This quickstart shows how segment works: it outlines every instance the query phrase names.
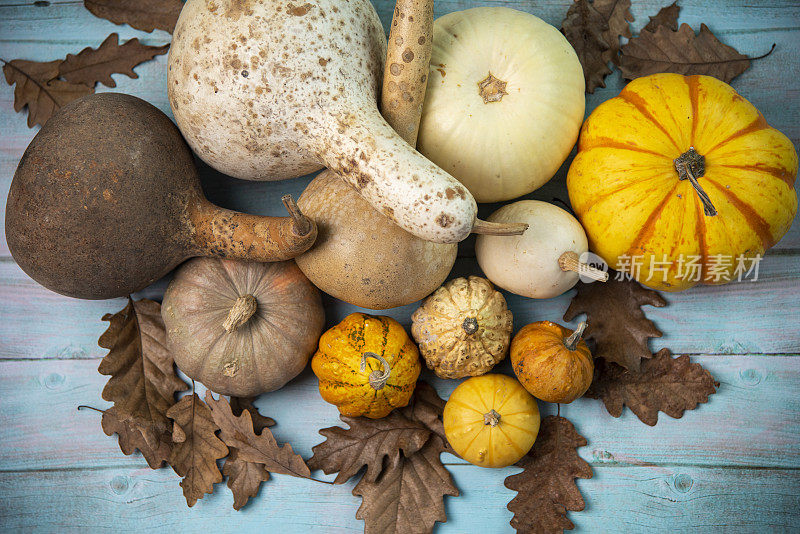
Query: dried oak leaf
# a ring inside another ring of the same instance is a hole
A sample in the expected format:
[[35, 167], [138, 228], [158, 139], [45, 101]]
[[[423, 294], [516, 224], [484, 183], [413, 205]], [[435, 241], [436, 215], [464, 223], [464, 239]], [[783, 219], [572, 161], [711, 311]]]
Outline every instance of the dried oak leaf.
[[660, 26], [665, 26], [673, 31], [678, 31], [678, 25], [677, 21], [679, 14], [680, 8], [675, 1], [673, 4], [663, 8], [654, 16], [649, 17], [649, 21], [642, 31], [654, 32]]
[[659, 307], [666, 306], [666, 301], [655, 291], [645, 288], [634, 280], [617, 280], [612, 271], [608, 281], [604, 283], [578, 284], [577, 291], [563, 317], [565, 321], [570, 321], [582, 313], [586, 313], [588, 325], [585, 337], [595, 341], [596, 347], [593, 353], [594, 357], [618, 364], [633, 371], [639, 371], [641, 360], [651, 358], [652, 354], [648, 348], [648, 339], [663, 335], [645, 315], [641, 308], [644, 304]]
[[231, 447], [228, 455], [223, 466], [222, 473], [228, 477], [227, 485], [234, 497], [233, 509], [238, 510], [245, 506], [251, 497], [255, 497], [259, 490], [261, 483], [267, 481], [271, 476], [263, 464], [246, 461], [239, 457], [238, 449]]
[[134, 28], [148, 32], [159, 29], [172, 33], [183, 5], [183, 0], [84, 0], [84, 7], [94, 15], [117, 24], [128, 24]]
[[216, 401], [208, 390], [206, 396], [206, 401], [211, 410], [211, 415], [220, 429], [220, 436], [227, 446], [237, 449], [238, 457], [246, 461], [262, 464], [269, 472], [290, 475], [303, 478], [310, 478], [310, 471], [302, 457], [294, 452], [290, 444], [278, 445], [272, 433], [268, 428], [264, 428], [260, 435], [254, 432], [252, 417], [249, 410], [244, 410], [239, 416], [235, 416], [228, 401], [222, 396]]
[[106, 435], [111, 436], [115, 433], [118, 434], [118, 444], [124, 455], [131, 455], [136, 450], [140, 451], [151, 469], [159, 469], [164, 463], [169, 460], [173, 444], [171, 432], [166, 430], [157, 435], [157, 440], [155, 444], [149, 444], [145, 438], [142, 428], [128, 421], [123, 421], [117, 416], [115, 408], [112, 407], [102, 413], [101, 426]]
[[310, 469], [321, 469], [327, 474], [338, 472], [334, 484], [342, 484], [357, 474], [363, 466], [368, 467], [363, 478], [371, 482], [376, 480], [384, 467], [384, 458], [388, 458], [388, 467], [396, 468], [401, 459], [401, 452], [407, 458], [421, 449], [432, 433], [423, 423], [407, 418], [396, 410], [386, 417], [378, 419], [340, 416], [341, 420], [347, 424], [349, 428], [335, 426], [320, 430], [320, 434], [326, 437], [326, 441], [312, 448], [313, 455], [308, 462]]
[[608, 52], [611, 47], [606, 40], [605, 34], [609, 31], [609, 24], [603, 15], [587, 0], [575, 0], [570, 7], [562, 24], [561, 30], [576, 52], [583, 69], [587, 92], [592, 93], [596, 87], [605, 87], [604, 77], [612, 72], [608, 65]]
[[407, 406], [398, 410], [410, 420], [415, 420], [423, 424], [432, 432], [446, 440], [443, 427], [442, 416], [446, 401], [440, 398], [434, 388], [424, 381], [419, 381], [415, 388], [414, 395]]
[[57, 79], [61, 60], [46, 62], [37, 62], [17, 59], [4, 64], [3, 69], [6, 81], [10, 85], [15, 85], [14, 94], [14, 108], [17, 113], [28, 106], [28, 127], [32, 127], [37, 124], [42, 125], [61, 107], [70, 102], [94, 92], [93, 87], [82, 84], [76, 84]]
[[167, 349], [165, 339], [166, 333], [160, 310], [160, 305], [152, 300], [144, 299], [135, 302], [129, 297], [126, 307], [115, 314], [106, 314], [102, 319], [111, 323], [99, 339], [98, 345], [110, 350], [98, 367], [99, 372], [110, 377], [102, 392], [103, 399], [114, 403], [115, 416], [122, 422], [129, 422], [141, 430], [145, 440], [150, 448], [157, 448], [163, 432], [170, 432], [173, 427], [166, 412], [175, 404], [174, 393], [185, 390], [189, 387], [176, 375], [172, 355]]
[[603, 16], [607, 23], [608, 29], [603, 33], [604, 40], [609, 47], [604, 53], [605, 62], [612, 61], [617, 65], [618, 61], [620, 46], [620, 37], [632, 38], [632, 35], [629, 23], [635, 20], [630, 12], [631, 0], [594, 0], [593, 4], [596, 10]]
[[218, 428], [208, 407], [194, 392], [193, 393], [184, 397], [167, 411], [168, 417], [174, 420], [173, 435], [173, 446], [169, 462], [177, 474], [183, 478], [180, 484], [189, 507], [191, 507], [206, 494], [212, 494], [214, 484], [222, 481], [222, 475], [216, 461], [228, 455], [229, 449], [216, 435]]
[[[256, 463], [247, 461], [239, 457], [238, 450], [234, 447], [229, 447], [229, 454], [222, 468], [223, 475], [228, 476], [227, 485], [234, 497], [233, 508], [239, 511], [248, 501], [252, 497], [257, 495], [261, 483], [268, 480], [270, 476], [263, 464]], [[275, 425], [275, 421], [268, 417], [262, 416], [254, 405], [252, 398], [231, 397], [230, 402], [233, 415], [238, 416], [245, 410], [249, 412], [252, 420], [255, 433], [260, 434], [264, 428]]]
[[446, 522], [444, 495], [458, 496], [459, 492], [455, 486], [449, 473], [440, 460], [440, 454], [446, 450], [445, 441], [437, 435], [432, 435], [426, 444], [420, 450], [408, 457], [403, 456], [398, 463], [383, 470], [377, 480], [371, 482], [364, 476], [352, 491], [353, 495], [362, 497], [362, 503], [356, 514], [356, 518], [365, 521], [365, 534], [396, 534], [412, 532], [432, 532], [436, 522]]
[[59, 65], [58, 74], [68, 82], [93, 86], [97, 83], [101, 83], [113, 89], [117, 85], [110, 75], [115, 73], [124, 74], [134, 79], [139, 77], [132, 69], [141, 63], [167, 52], [169, 45], [157, 46], [149, 46], [141, 44], [137, 38], [130, 39], [120, 46], [117, 33], [111, 33], [96, 50], [88, 46], [76, 55], [68, 54], [65, 60]]
[[733, 48], [720, 42], [712, 33], [705, 24], [702, 24], [698, 36], [688, 24], [682, 24], [676, 32], [665, 26], [658, 26], [654, 32], [642, 31], [639, 36], [633, 38], [621, 48], [620, 68], [624, 78], [630, 80], [640, 77], [662, 72], [668, 72], [686, 75], [707, 75], [715, 77], [727, 83], [750, 67], [750, 60], [763, 58], [771, 52], [754, 59], [741, 54]]
[[232, 411], [235, 416], [239, 416], [243, 410], [249, 411], [252, 419], [255, 433], [259, 435], [264, 428], [273, 426], [277, 423], [272, 418], [261, 415], [253, 403], [256, 397], [248, 398], [236, 397], [232, 396], [230, 399], [230, 404]]
[[548, 533], [574, 529], [574, 524], [567, 518], [567, 511], [580, 511], [584, 509], [585, 503], [574, 479], [579, 478], [589, 479], [593, 476], [591, 466], [577, 454], [577, 448], [587, 445], [586, 439], [578, 433], [568, 420], [559, 416], [549, 416], [542, 420], [538, 436], [532, 450], [516, 464], [525, 471], [505, 478], [505, 486], [519, 493], [506, 506], [514, 515], [510, 523], [519, 533]]
[[714, 394], [718, 385], [708, 371], [696, 363], [691, 363], [689, 357], [684, 355], [673, 358], [669, 350], [665, 348], [657, 352], [652, 359], [643, 361], [639, 372], [628, 371], [615, 363], [596, 361], [595, 378], [585, 396], [602, 399], [609, 413], [616, 418], [621, 416], [624, 405], [628, 406], [642, 422], [653, 427], [658, 422], [658, 412], [661, 411], [674, 418], [680, 418], [686, 410], [694, 409], [698, 404], [707, 402], [709, 395]]

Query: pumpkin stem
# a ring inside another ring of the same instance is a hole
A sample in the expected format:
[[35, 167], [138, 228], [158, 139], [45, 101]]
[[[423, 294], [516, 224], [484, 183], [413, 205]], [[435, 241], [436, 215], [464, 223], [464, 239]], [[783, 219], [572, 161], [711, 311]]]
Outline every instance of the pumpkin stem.
[[697, 152], [693, 146], [687, 151], [674, 160], [674, 166], [679, 176], [679, 180], [684, 180], [688, 179], [695, 190], [703, 205], [705, 216], [713, 216], [717, 215], [717, 211], [710, 199], [697, 180], [700, 177], [704, 176], [705, 170], [705, 157]]
[[313, 226], [310, 219], [303, 214], [292, 197], [293, 196], [287, 194], [283, 196], [281, 200], [294, 222], [294, 231], [297, 235], [302, 236], [309, 234], [312, 230]]
[[562, 271], [573, 271], [580, 275], [596, 281], [606, 282], [609, 277], [608, 272], [596, 268], [588, 264], [579, 261], [579, 255], [573, 251], [565, 251], [558, 259], [558, 264]]
[[469, 318], [465, 318], [462, 324], [462, 327], [467, 334], [470, 335], [474, 334], [479, 328], [479, 325], [476, 318], [472, 317], [467, 317]]
[[474, 222], [472, 229], [472, 233], [477, 234], [502, 236], [521, 235], [528, 229], [529, 225], [526, 223], [501, 223], [485, 221], [477, 218]]
[[376, 370], [371, 372], [369, 376], [369, 384], [373, 389], [378, 390], [382, 389], [385, 385], [389, 378], [391, 373], [391, 367], [385, 358], [373, 352], [364, 352], [361, 357], [360, 370], [363, 372], [366, 368], [366, 358], [372, 358], [376, 359], [383, 365], [383, 371]]
[[478, 91], [485, 104], [501, 101], [504, 95], [509, 94], [506, 90], [507, 82], [501, 80], [489, 72], [487, 76], [484, 79], [477, 83], [479, 89]]
[[250, 294], [239, 296], [231, 308], [227, 317], [222, 325], [229, 334], [247, 322], [253, 316], [257, 309], [257, 301], [254, 296]]
[[484, 425], [489, 425], [494, 428], [500, 421], [501, 415], [492, 408], [490, 411], [484, 414]]
[[571, 335], [564, 339], [564, 344], [567, 349], [571, 351], [575, 351], [577, 347], [585, 330], [588, 325], [587, 321], [582, 321], [578, 326], [572, 333]]

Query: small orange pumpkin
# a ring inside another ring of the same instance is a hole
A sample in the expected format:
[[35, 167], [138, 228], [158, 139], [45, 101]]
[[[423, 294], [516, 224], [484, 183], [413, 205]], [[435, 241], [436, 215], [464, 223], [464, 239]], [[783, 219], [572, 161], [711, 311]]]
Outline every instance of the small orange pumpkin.
[[587, 324], [582, 322], [574, 332], [558, 324], [548, 321], [542, 321], [527, 325], [519, 331], [512, 341], [510, 351], [512, 367], [521, 384], [535, 397], [547, 402], [560, 403], [569, 403], [583, 395], [592, 383], [594, 368], [592, 356], [587, 344], [580, 338]]
[[708, 76], [686, 76], [665, 73], [639, 78], [628, 84], [619, 95], [598, 106], [582, 126], [577, 153], [566, 178], [571, 204], [589, 239], [589, 248], [617, 270], [625, 270], [643, 284], [660, 290], [679, 291], [699, 283], [720, 284], [738, 278], [737, 271], [753, 267], [753, 260], [776, 243], [790, 228], [798, 206], [794, 184], [798, 168], [798, 157], [790, 139], [769, 125], [757, 109], [726, 83]]
[[421, 370], [418, 349], [401, 325], [390, 317], [353, 313], [321, 336], [318, 350], [312, 358], [312, 369], [319, 380], [319, 391], [324, 400], [337, 406], [341, 414], [353, 417], [381, 418], [387, 415], [395, 408], [406, 406], [409, 402]]

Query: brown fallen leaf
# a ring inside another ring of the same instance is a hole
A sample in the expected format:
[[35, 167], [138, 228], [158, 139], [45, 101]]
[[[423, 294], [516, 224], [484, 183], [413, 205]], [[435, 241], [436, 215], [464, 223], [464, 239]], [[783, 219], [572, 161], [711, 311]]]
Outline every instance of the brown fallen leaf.
[[134, 28], [148, 32], [159, 29], [172, 33], [183, 5], [183, 0], [138, 0], [134, 2], [129, 0], [84, 0], [84, 7], [94, 15], [117, 24], [128, 24]]
[[115, 73], [124, 74], [134, 79], [139, 77], [132, 69], [138, 65], [168, 51], [169, 44], [157, 47], [144, 45], [136, 38], [131, 39], [119, 46], [118, 33], [111, 33], [96, 50], [88, 46], [76, 55], [68, 54], [65, 60], [59, 64], [58, 74], [68, 82], [93, 86], [97, 83], [101, 83], [113, 89], [117, 85], [110, 75]]
[[607, 66], [610, 47], [605, 36], [609, 29], [609, 24], [605, 18], [589, 0], [575, 0], [567, 12], [561, 30], [576, 52], [583, 69], [587, 92], [592, 93], [596, 87], [605, 87], [604, 79], [612, 70]]
[[[229, 455], [223, 466], [222, 474], [228, 477], [227, 484], [234, 497], [234, 509], [239, 511], [253, 497], [257, 495], [261, 483], [268, 480], [270, 476], [263, 464], [256, 463], [247, 461], [239, 457], [238, 450], [234, 447], [229, 447]], [[275, 426], [275, 421], [268, 417], [262, 416], [253, 404], [253, 398], [247, 398], [231, 397], [230, 404], [233, 415], [238, 416], [245, 410], [249, 412], [252, 420], [255, 433], [260, 434], [265, 427]]]
[[362, 503], [356, 514], [356, 518], [365, 521], [365, 534], [404, 534], [410, 532], [432, 532], [436, 522], [446, 522], [444, 495], [458, 496], [459, 492], [453, 483], [451, 476], [440, 460], [440, 454], [445, 451], [445, 441], [433, 434], [424, 447], [409, 457], [402, 456], [399, 462], [384, 469], [376, 481], [369, 481], [366, 476], [361, 479], [352, 491], [353, 495], [362, 497]]
[[508, 488], [519, 493], [506, 506], [514, 515], [510, 523], [519, 533], [554, 533], [573, 529], [574, 525], [567, 516], [567, 511], [581, 511], [586, 507], [574, 478], [592, 479], [592, 467], [578, 455], [577, 448], [588, 445], [586, 439], [579, 434], [568, 420], [559, 416], [549, 416], [542, 420], [538, 436], [531, 451], [516, 464], [523, 472], [507, 477], [504, 484]]
[[666, 306], [666, 301], [655, 291], [645, 288], [634, 280], [625, 279], [617, 280], [614, 271], [610, 271], [609, 281], [602, 283], [578, 284], [577, 291], [563, 317], [565, 321], [570, 321], [582, 313], [586, 313], [588, 325], [585, 331], [585, 339], [595, 340], [596, 346], [593, 352], [594, 357], [618, 364], [633, 371], [639, 371], [641, 359], [650, 359], [653, 355], [648, 348], [648, 339], [663, 335], [645, 315], [641, 307], [645, 305], [660, 307]]
[[654, 32], [660, 26], [665, 26], [673, 31], [678, 31], [678, 25], [677, 20], [679, 15], [680, 9], [676, 1], [672, 4], [663, 8], [654, 16], [649, 17], [649, 21], [642, 31]]
[[18, 59], [8, 62], [4, 62], [3, 70], [6, 81], [9, 85], [15, 85], [14, 94], [14, 108], [17, 113], [28, 106], [28, 127], [32, 127], [37, 124], [42, 125], [60, 108], [70, 102], [94, 92], [93, 87], [87, 85], [70, 83], [57, 79], [59, 67], [63, 61], [39, 62]]
[[686, 410], [695, 409], [698, 404], [707, 402], [709, 395], [714, 394], [719, 384], [713, 378], [710, 373], [697, 363], [691, 363], [688, 356], [684, 355], [673, 358], [669, 350], [665, 348], [657, 352], [652, 359], [643, 361], [639, 372], [628, 371], [616, 364], [600, 361], [596, 362], [595, 378], [585, 396], [603, 400], [608, 412], [615, 417], [620, 417], [626, 404], [646, 425], [654, 426], [658, 420], [658, 412], [661, 411], [674, 418], [680, 418]]
[[123, 454], [130, 455], [139, 449], [151, 469], [157, 469], [162, 467], [163, 463], [169, 460], [173, 443], [171, 431], [166, 430], [157, 435], [157, 442], [153, 445], [148, 443], [141, 428], [129, 421], [123, 421], [117, 416], [114, 406], [103, 412], [101, 423], [102, 429], [106, 435], [111, 436], [115, 433], [118, 434], [118, 443]]
[[228, 447], [216, 435], [218, 428], [207, 405], [193, 392], [182, 399], [168, 410], [167, 416], [174, 421], [173, 434], [173, 446], [169, 462], [177, 474], [183, 478], [180, 484], [189, 507], [193, 506], [198, 499], [202, 499], [204, 495], [213, 493], [213, 484], [222, 482], [222, 475], [216, 461], [228, 455]]
[[604, 18], [607, 22], [608, 28], [603, 34], [604, 40], [609, 47], [604, 53], [604, 58], [606, 62], [611, 61], [618, 65], [618, 59], [620, 47], [620, 37], [632, 38], [632, 35], [629, 23], [635, 20], [630, 12], [631, 0], [594, 0], [593, 4], [595, 8]]
[[103, 399], [114, 403], [115, 416], [122, 422], [130, 422], [140, 429], [148, 445], [152, 448], [158, 448], [159, 437], [173, 428], [167, 412], [175, 403], [175, 393], [189, 388], [176, 374], [172, 356], [166, 347], [165, 338], [166, 334], [158, 303], [146, 298], [135, 302], [129, 297], [126, 307], [115, 314], [106, 314], [102, 320], [110, 322], [108, 329], [99, 338], [98, 345], [110, 350], [98, 367], [99, 372], [110, 377], [102, 392]]
[[668, 72], [686, 75], [707, 75], [715, 77], [727, 83], [749, 68], [751, 60], [764, 58], [772, 52], [753, 58], [741, 54], [733, 48], [720, 42], [705, 24], [701, 24], [700, 32], [696, 36], [693, 29], [687, 24], [682, 24], [677, 31], [672, 31], [666, 26], [658, 26], [654, 32], [644, 31], [638, 36], [633, 38], [621, 48], [620, 68], [624, 78], [630, 80], [640, 77], [662, 72]]
[[404, 415], [410, 419], [419, 421], [425, 425], [433, 432], [444, 438], [444, 430], [442, 420], [442, 415], [446, 401], [440, 398], [434, 388], [424, 381], [419, 381], [415, 387], [414, 394], [408, 405], [400, 410]]
[[272, 433], [268, 428], [264, 428], [259, 436], [254, 431], [252, 417], [250, 411], [244, 410], [239, 416], [235, 416], [228, 401], [222, 395], [217, 401], [208, 390], [206, 396], [206, 401], [211, 411], [211, 415], [216, 424], [220, 429], [220, 436], [227, 446], [237, 449], [238, 457], [246, 461], [263, 464], [268, 472], [290, 475], [303, 478], [311, 478], [309, 469], [302, 457], [294, 452], [290, 444], [278, 445]]
[[384, 467], [384, 458], [388, 458], [387, 467], [396, 467], [401, 460], [401, 450], [404, 457], [409, 457], [421, 449], [431, 435], [431, 431], [422, 423], [410, 419], [395, 410], [386, 417], [378, 419], [339, 416], [350, 428], [334, 426], [320, 430], [320, 434], [326, 437], [326, 441], [312, 448], [313, 455], [307, 463], [312, 470], [321, 469], [327, 474], [338, 472], [334, 484], [341, 484], [358, 474], [362, 467], [368, 467], [362, 479], [373, 482], [377, 479]]
[[273, 426], [277, 423], [272, 418], [261, 415], [253, 404], [254, 398], [244, 398], [231, 396], [230, 400], [230, 404], [232, 411], [235, 416], [241, 415], [242, 411], [245, 410], [249, 411], [252, 419], [255, 433], [259, 435], [264, 428]]
[[223, 466], [222, 473], [228, 477], [227, 484], [234, 497], [233, 508], [238, 511], [248, 503], [249, 499], [257, 495], [262, 482], [269, 480], [270, 475], [263, 464], [246, 461], [239, 457], [238, 449], [230, 447], [228, 456]]

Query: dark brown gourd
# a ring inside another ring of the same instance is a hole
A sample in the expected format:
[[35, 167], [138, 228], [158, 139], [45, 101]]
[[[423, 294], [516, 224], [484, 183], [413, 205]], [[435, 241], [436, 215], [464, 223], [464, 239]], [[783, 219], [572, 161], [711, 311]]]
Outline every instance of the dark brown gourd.
[[283, 200], [292, 217], [267, 217], [242, 214], [214, 206], [203, 196], [192, 154], [174, 124], [159, 109], [134, 96], [112, 93], [93, 94], [66, 105], [43, 126], [23, 155], [11, 184], [6, 210], [6, 236], [13, 258], [30, 277], [49, 289], [68, 296], [89, 299], [120, 297], [146, 287], [192, 256], [216, 256], [265, 261], [289, 260], [311, 247], [317, 235], [316, 224], [301, 213], [289, 196]]

